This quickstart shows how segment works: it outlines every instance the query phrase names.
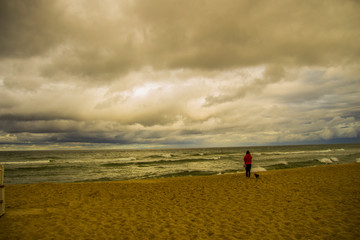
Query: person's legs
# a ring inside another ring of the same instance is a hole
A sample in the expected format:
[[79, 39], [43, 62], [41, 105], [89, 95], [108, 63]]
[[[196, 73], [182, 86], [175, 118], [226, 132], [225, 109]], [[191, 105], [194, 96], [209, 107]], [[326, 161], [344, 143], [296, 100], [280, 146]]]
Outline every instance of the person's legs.
[[246, 167], [246, 177], [250, 177], [251, 176], [250, 173], [251, 168], [251, 164], [247, 164]]

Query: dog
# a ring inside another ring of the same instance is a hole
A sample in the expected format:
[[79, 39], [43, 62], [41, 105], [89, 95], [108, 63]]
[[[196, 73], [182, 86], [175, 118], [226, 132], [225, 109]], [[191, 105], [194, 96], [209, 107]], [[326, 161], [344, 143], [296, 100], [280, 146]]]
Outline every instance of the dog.
[[259, 174], [255, 174], [257, 173], [254, 174], [256, 178], [259, 178]]

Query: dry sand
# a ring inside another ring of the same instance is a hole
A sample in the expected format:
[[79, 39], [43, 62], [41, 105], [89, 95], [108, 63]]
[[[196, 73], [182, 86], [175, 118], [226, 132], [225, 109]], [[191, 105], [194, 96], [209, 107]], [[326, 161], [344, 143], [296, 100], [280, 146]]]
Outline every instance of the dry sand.
[[349, 164], [260, 172], [260, 179], [246, 179], [244, 174], [236, 174], [216, 176], [172, 178], [165, 179], [115, 182], [91, 183], [53, 184], [48, 183], [24, 185], [6, 185], [6, 214], [0, 218], [0, 239], [360, 239], [360, 164]]

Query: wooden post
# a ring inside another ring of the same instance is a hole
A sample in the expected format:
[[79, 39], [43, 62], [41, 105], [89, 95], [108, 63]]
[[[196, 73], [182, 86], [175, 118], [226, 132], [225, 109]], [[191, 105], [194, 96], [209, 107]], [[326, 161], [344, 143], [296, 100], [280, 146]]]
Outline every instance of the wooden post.
[[0, 163], [0, 215], [1, 217], [4, 213], [5, 215], [5, 194], [4, 177], [4, 168]]

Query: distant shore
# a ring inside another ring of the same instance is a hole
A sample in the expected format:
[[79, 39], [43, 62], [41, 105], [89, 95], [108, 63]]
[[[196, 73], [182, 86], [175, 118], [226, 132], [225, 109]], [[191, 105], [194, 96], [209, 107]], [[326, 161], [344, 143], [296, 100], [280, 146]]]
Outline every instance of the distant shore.
[[246, 179], [243, 173], [212, 176], [185, 177], [114, 182], [79, 183], [46, 183], [23, 185], [10, 185], [5, 187], [6, 201], [6, 214], [0, 218], [0, 239], [360, 239], [360, 163], [353, 163], [260, 172], [257, 180], [252, 173], [251, 179]]

